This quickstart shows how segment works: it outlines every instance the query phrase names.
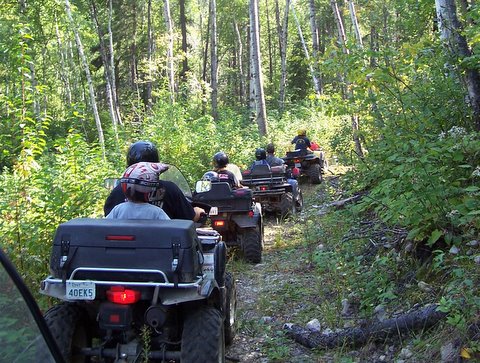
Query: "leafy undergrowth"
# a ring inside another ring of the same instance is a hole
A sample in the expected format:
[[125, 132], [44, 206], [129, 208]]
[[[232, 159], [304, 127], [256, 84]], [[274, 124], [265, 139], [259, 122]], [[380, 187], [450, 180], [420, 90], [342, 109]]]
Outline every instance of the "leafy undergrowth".
[[[349, 207], [338, 209], [327, 207], [330, 202], [341, 197], [337, 178], [331, 177], [319, 186], [304, 185], [305, 209], [300, 215], [281, 223], [273, 218], [266, 219], [266, 244], [262, 264], [251, 266], [234, 257], [229, 267], [235, 272], [239, 291], [239, 308], [238, 313], [239, 333], [228, 353], [230, 357], [245, 362], [413, 362], [448, 361], [449, 354], [453, 362], [461, 356], [474, 362], [479, 359], [480, 344], [472, 330], [473, 323], [478, 323], [480, 307], [478, 265], [473, 261], [480, 252], [478, 244], [454, 254], [443, 250], [424, 251], [407, 239], [405, 230], [382, 224], [374, 215], [357, 214]], [[328, 350], [310, 350], [296, 343], [285, 335], [284, 323], [293, 323], [303, 326], [317, 318], [321, 331], [326, 332], [354, 326], [360, 327], [376, 319], [389, 318], [430, 303], [437, 303], [447, 314], [447, 318], [428, 331], [412, 333], [407, 337], [368, 344], [356, 349], [346, 346]]]

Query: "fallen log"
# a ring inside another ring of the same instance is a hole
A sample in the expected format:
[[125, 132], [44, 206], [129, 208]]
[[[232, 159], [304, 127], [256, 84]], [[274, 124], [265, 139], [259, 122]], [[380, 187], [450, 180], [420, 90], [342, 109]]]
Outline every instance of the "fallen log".
[[296, 324], [285, 324], [287, 335], [299, 343], [309, 348], [326, 349], [347, 345], [355, 347], [364, 345], [368, 342], [375, 341], [383, 341], [388, 338], [399, 337], [403, 337], [414, 331], [425, 330], [432, 326], [445, 317], [447, 314], [437, 310], [438, 305], [428, 305], [428, 306], [402, 314], [396, 317], [382, 321], [374, 321], [368, 322], [361, 327], [353, 327], [338, 330], [332, 333], [325, 333], [307, 330]]
[[332, 202], [329, 205], [330, 207], [341, 208], [345, 207], [346, 204], [354, 203], [361, 199], [362, 195], [359, 194], [348, 198]]

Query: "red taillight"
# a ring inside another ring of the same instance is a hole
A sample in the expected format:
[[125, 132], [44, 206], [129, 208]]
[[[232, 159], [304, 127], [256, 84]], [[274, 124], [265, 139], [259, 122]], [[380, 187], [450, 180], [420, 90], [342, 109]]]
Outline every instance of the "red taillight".
[[300, 163], [301, 161], [301, 159], [294, 159], [295, 164], [296, 163]]
[[293, 168], [292, 172], [293, 176], [297, 177], [298, 176], [300, 175], [300, 169], [295, 167], [296, 168]]
[[133, 241], [135, 240], [135, 236], [131, 235], [108, 235], [104, 238], [107, 240], [124, 241]]
[[114, 303], [126, 305], [135, 303], [140, 300], [141, 295], [140, 291], [135, 290], [127, 289], [121, 286], [113, 286], [106, 292], [108, 300]]
[[224, 227], [225, 225], [225, 221], [223, 220], [215, 220], [214, 223], [214, 227]]
[[260, 191], [265, 191], [269, 188], [266, 186], [261, 186], [259, 187]]
[[248, 214], [250, 218], [253, 218], [254, 214], [254, 211], [251, 210], [251, 212], [250, 210]]

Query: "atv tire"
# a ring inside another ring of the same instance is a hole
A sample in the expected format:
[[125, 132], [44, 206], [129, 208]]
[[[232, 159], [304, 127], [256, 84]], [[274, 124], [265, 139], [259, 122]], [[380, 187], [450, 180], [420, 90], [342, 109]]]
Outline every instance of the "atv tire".
[[252, 263], [260, 263], [262, 256], [262, 236], [257, 228], [250, 228], [245, 230], [242, 234], [242, 249], [245, 260]]
[[72, 303], [63, 303], [53, 307], [46, 312], [44, 318], [64, 358], [67, 363], [79, 363], [90, 362], [89, 358], [80, 354], [80, 349], [87, 347], [91, 347], [91, 341], [92, 337], [88, 329], [89, 325], [89, 319], [84, 309], [79, 305]]
[[322, 178], [321, 169], [319, 164], [313, 164], [308, 168], [307, 173], [309, 177], [312, 184], [319, 184], [322, 182]]
[[225, 314], [224, 328], [225, 332], [225, 344], [230, 345], [233, 341], [236, 334], [237, 323], [236, 318], [236, 309], [237, 303], [236, 296], [237, 298], [236, 284], [232, 274], [227, 272], [225, 276], [226, 297]]
[[221, 312], [215, 308], [210, 306], [203, 306], [191, 312], [186, 318], [184, 322], [181, 344], [181, 357], [180, 359], [182, 363], [211, 363], [216, 362], [225, 363], [225, 343], [224, 326]]
[[281, 217], [284, 218], [290, 215], [294, 215], [296, 211], [295, 204], [292, 193], [288, 192], [281, 196], [280, 205]]

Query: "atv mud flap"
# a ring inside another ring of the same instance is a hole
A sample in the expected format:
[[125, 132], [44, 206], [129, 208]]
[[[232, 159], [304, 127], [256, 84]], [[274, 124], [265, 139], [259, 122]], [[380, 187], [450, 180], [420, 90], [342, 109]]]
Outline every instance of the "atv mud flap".
[[255, 203], [254, 211], [254, 215], [251, 217], [247, 215], [234, 215], [232, 216], [232, 220], [241, 228], [254, 228], [258, 225], [261, 220], [262, 212], [262, 208], [260, 203]]

